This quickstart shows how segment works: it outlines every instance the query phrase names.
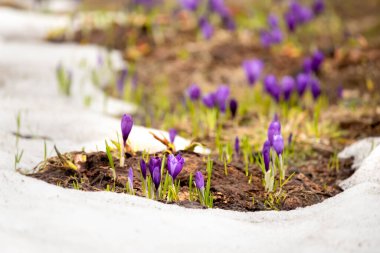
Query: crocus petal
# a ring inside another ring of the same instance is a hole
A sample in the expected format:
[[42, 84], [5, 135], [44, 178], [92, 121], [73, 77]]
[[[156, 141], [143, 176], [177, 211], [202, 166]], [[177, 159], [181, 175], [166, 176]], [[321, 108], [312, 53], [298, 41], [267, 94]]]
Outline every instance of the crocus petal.
[[235, 99], [231, 99], [230, 102], [229, 106], [232, 118], [235, 118], [237, 111], [238, 107], [238, 103]]
[[294, 79], [290, 76], [284, 76], [281, 81], [281, 86], [283, 94], [285, 101], [288, 101], [294, 88], [295, 88], [295, 83]]
[[201, 172], [199, 171], [198, 170], [195, 174], [195, 181], [194, 179], [196, 187], [201, 190], [202, 189], [204, 189], [204, 178]]
[[125, 114], [122, 116], [121, 125], [121, 129], [123, 140], [123, 141], [124, 146], [126, 142], [132, 129], [133, 125], [133, 120], [132, 116]]
[[199, 99], [201, 95], [201, 91], [198, 85], [194, 84], [192, 84], [187, 90], [187, 94], [189, 98], [193, 101], [195, 101]]
[[273, 141], [272, 145], [274, 149], [278, 155], [282, 154], [284, 147], [284, 142], [281, 134], [275, 134], [273, 137]]
[[175, 138], [177, 134], [177, 131], [176, 130], [172, 128], [172, 129], [169, 130], [169, 138], [171, 143], [174, 143]]

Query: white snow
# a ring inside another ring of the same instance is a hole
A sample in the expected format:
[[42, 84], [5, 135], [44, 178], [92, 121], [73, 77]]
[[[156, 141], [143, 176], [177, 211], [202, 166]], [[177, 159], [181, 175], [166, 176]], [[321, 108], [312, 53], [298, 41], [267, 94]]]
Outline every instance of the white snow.
[[[21, 133], [46, 136], [52, 139], [48, 142], [49, 155], [54, 155], [51, 148], [55, 143], [62, 152], [71, 150], [104, 148], [104, 138], [114, 138], [119, 127], [119, 121], [109, 115], [135, 110], [135, 106], [111, 99], [105, 113], [102, 106], [102, 94], [86, 81], [81, 85], [80, 76], [84, 74], [79, 70], [75, 70], [74, 90], [83, 90], [96, 98], [93, 106], [87, 109], [83, 104], [80, 92], [67, 99], [58, 93], [54, 72], [55, 65], [62, 62], [73, 65], [83, 58], [94, 64], [100, 48], [92, 46], [55, 45], [24, 39], [34, 37], [34, 30], [42, 31], [49, 21], [40, 22], [38, 29], [29, 30], [27, 26], [15, 31], [8, 29], [9, 24], [0, 23], [0, 252], [92, 252], [304, 252], [378, 252], [380, 247], [380, 173], [379, 169], [380, 145], [373, 149], [367, 145], [355, 144], [341, 153], [341, 157], [355, 155], [357, 167], [355, 175], [343, 183], [346, 191], [317, 205], [288, 212], [264, 212], [246, 213], [218, 210], [191, 210], [172, 205], [167, 205], [129, 195], [104, 192], [85, 192], [65, 189], [21, 175], [14, 170], [15, 138], [11, 132], [16, 130], [16, 114], [21, 111]], [[30, 171], [43, 158], [43, 139], [20, 139], [19, 146], [24, 152], [20, 166]], [[163, 148], [147, 133], [148, 129], [134, 126], [130, 138], [133, 146], [154, 151]], [[6, 12], [15, 24], [36, 23], [32, 17], [40, 19], [39, 14], [25, 14], [0, 8], [0, 16]], [[189, 142], [179, 137], [176, 144], [180, 149]], [[115, 52], [115, 62], [119, 55]], [[13, 34], [10, 41], [9, 33]]]

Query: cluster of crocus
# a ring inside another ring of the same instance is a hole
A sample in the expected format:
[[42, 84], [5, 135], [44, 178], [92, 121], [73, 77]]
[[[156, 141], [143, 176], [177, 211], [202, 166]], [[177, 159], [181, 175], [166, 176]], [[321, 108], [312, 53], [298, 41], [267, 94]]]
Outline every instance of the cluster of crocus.
[[121, 129], [123, 142], [120, 148], [120, 166], [122, 167], [124, 166], [125, 158], [125, 151], [126, 147], [130, 147], [127, 144], [127, 140], [132, 129], [133, 125], [133, 120], [132, 116], [125, 114], [122, 116], [121, 123]]
[[264, 63], [260, 60], [256, 59], [253, 59], [249, 60], [245, 60], [242, 65], [249, 85], [252, 86], [260, 79], [264, 67]]
[[214, 29], [212, 25], [209, 20], [211, 15], [215, 14], [219, 17], [224, 28], [231, 30], [235, 30], [236, 26], [235, 22], [229, 10], [225, 4], [224, 0], [180, 0], [180, 3], [184, 9], [195, 13], [199, 13], [200, 7], [206, 5], [208, 6], [199, 18], [199, 26], [203, 36], [205, 39], [209, 39], [213, 36]]
[[324, 1], [322, 0], [314, 0], [314, 1], [311, 7], [303, 5], [301, 5], [298, 1], [294, 0], [292, 0], [284, 17], [289, 31], [294, 32], [298, 26], [306, 23], [310, 21], [316, 16], [322, 13], [324, 9]]
[[274, 119], [270, 124], [267, 135], [268, 139], [264, 142], [262, 150], [263, 163], [265, 171], [263, 170], [264, 173], [265, 189], [270, 192], [274, 191], [275, 182], [275, 178], [279, 172], [280, 187], [282, 182], [285, 178], [285, 168], [283, 164], [283, 158], [282, 154], [284, 150], [284, 143], [283, 138], [281, 134], [281, 125], [276, 115]]
[[278, 17], [273, 14], [270, 14], [268, 18], [268, 23], [269, 27], [266, 29], [261, 30], [260, 34], [261, 42], [264, 47], [269, 47], [272, 45], [281, 43], [283, 40], [283, 35], [281, 30], [279, 26], [279, 22]]

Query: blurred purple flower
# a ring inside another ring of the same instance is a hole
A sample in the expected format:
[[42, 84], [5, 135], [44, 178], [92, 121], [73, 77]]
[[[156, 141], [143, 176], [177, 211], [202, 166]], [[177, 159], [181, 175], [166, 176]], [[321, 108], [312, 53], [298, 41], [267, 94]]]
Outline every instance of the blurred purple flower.
[[199, 99], [201, 95], [201, 91], [198, 85], [194, 84], [192, 84], [187, 90], [187, 94], [189, 98], [193, 101], [195, 101]]
[[212, 93], [209, 93], [203, 96], [202, 101], [205, 106], [209, 108], [213, 108], [216, 104], [216, 99], [215, 94], [211, 92]]
[[184, 8], [191, 11], [196, 11], [200, 3], [200, 0], [180, 0], [180, 2], [183, 8]]
[[236, 99], [231, 99], [229, 105], [230, 110], [232, 118], [235, 118], [237, 112], [238, 106], [238, 101], [237, 103]]
[[209, 6], [210, 10], [215, 12], [219, 14], [221, 17], [228, 16], [229, 14], [228, 8], [226, 6], [224, 2], [224, 0], [209, 0]]
[[308, 74], [303, 73], [299, 73], [297, 76], [297, 91], [300, 97], [302, 97], [305, 92], [306, 88], [307, 88], [310, 81], [310, 75]]
[[212, 26], [209, 22], [206, 17], [201, 17], [199, 21], [199, 25], [203, 36], [206, 40], [208, 40], [212, 37], [214, 30]]
[[174, 128], [170, 128], [172, 129], [169, 129], [169, 139], [171, 143], [174, 143], [175, 138], [177, 134], [177, 132]]
[[236, 24], [233, 18], [231, 17], [233, 16], [228, 15], [227, 16], [223, 16], [222, 19], [222, 23], [224, 27], [230, 31], [232, 31], [236, 30]]
[[296, 28], [297, 24], [297, 22], [296, 18], [294, 14], [288, 11], [289, 12], [285, 13], [285, 20], [287, 27], [290, 32], [294, 32]]
[[314, 78], [313, 78], [310, 80], [311, 92], [313, 96], [314, 100], [317, 100], [321, 93], [321, 91], [320, 84], [318, 80]]
[[312, 56], [311, 63], [311, 69], [316, 73], [318, 73], [320, 69], [321, 64], [322, 64], [324, 59], [324, 55], [321, 51], [317, 50], [317, 52], [316, 50]]
[[277, 80], [275, 76], [273, 75], [267, 75], [264, 79], [264, 87], [267, 92], [275, 99], [275, 101], [279, 102], [281, 93], [281, 87], [277, 84]]
[[168, 160], [167, 167], [169, 175], [172, 177], [173, 181], [174, 181], [183, 168], [185, 160], [179, 153], [176, 157], [172, 154], [171, 153], [168, 157]]
[[307, 73], [311, 73], [312, 69], [312, 58], [308, 57], [306, 57], [303, 62], [303, 72], [309, 74]]
[[324, 0], [314, 0], [312, 7], [314, 15], [318, 15], [322, 13], [324, 11], [325, 7], [325, 5]]
[[279, 21], [277, 16], [273, 14], [270, 14], [268, 17], [268, 23], [270, 27], [270, 28], [275, 29], [273, 28], [278, 28], [279, 26]]
[[121, 125], [121, 129], [123, 140], [123, 144], [124, 146], [126, 142], [132, 129], [133, 125], [133, 120], [132, 116], [125, 114], [122, 116]]
[[128, 71], [125, 67], [120, 73], [117, 81], [117, 88], [120, 95], [123, 95], [125, 83], [126, 79], [128, 75]]
[[204, 178], [201, 172], [199, 171], [198, 170], [195, 174], [195, 183], [196, 187], [200, 190], [204, 190]]
[[261, 60], [253, 59], [251, 60], [245, 60], [243, 63], [243, 68], [245, 72], [246, 76], [247, 79], [250, 86], [253, 86], [260, 77], [262, 71], [264, 67], [264, 65], [262, 61]]
[[290, 98], [291, 94], [295, 87], [295, 82], [293, 78], [294, 77], [288, 76], [284, 76], [281, 80], [281, 86], [285, 102], [286, 100], [287, 102]]
[[149, 171], [152, 177], [153, 177], [153, 173], [156, 168], [158, 168], [159, 172], [161, 169], [161, 159], [158, 157], [151, 157], [149, 161]]
[[145, 172], [147, 172], [146, 169], [146, 163], [144, 159], [140, 159], [140, 167], [142, 175], [145, 181], [147, 173]]
[[230, 91], [229, 87], [226, 85], [220, 85], [218, 89], [217, 89], [215, 93], [216, 99], [216, 101], [219, 107], [220, 111], [224, 113], [226, 110], [226, 105], [228, 97], [229, 97]]
[[277, 120], [273, 120], [270, 124], [269, 129], [268, 127], [268, 132], [267, 136], [270, 144], [273, 145], [274, 137], [274, 135], [280, 134], [281, 132], [281, 125], [279, 121]]

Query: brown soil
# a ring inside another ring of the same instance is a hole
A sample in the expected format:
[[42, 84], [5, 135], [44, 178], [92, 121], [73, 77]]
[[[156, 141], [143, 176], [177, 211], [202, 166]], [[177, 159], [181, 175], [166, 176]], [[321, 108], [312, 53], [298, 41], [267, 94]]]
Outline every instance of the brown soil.
[[[328, 169], [329, 155], [320, 153], [306, 164], [298, 166], [289, 165], [288, 174], [295, 173], [291, 180], [284, 186], [283, 191], [285, 195], [281, 202], [274, 207], [280, 210], [290, 210], [316, 204], [343, 191], [336, 185], [342, 180], [350, 176], [354, 172], [350, 169], [352, 160], [341, 161], [339, 169]], [[228, 167], [228, 176], [225, 175], [223, 163], [214, 161], [211, 183], [211, 191], [214, 197], [214, 208], [243, 211], [256, 211], [271, 209], [264, 203], [268, 196], [262, 185], [262, 173], [256, 165], [250, 166], [249, 170], [252, 174], [252, 181], [248, 184], [248, 179], [245, 175], [243, 163], [236, 158]], [[80, 170], [76, 171], [63, 166], [57, 157], [50, 158], [39, 166], [39, 172], [27, 175], [52, 184], [74, 189], [73, 184], [78, 182], [82, 191], [104, 191], [108, 185], [113, 186], [114, 183], [107, 156], [104, 152], [87, 153], [79, 152], [73, 152], [64, 155], [70, 157], [75, 161], [82, 155], [87, 155], [86, 162], [75, 162]], [[178, 177], [181, 186], [179, 196], [181, 200], [175, 204], [187, 207], [198, 208], [203, 207], [197, 202], [189, 202], [188, 197], [188, 183], [189, 173], [195, 173], [198, 169], [206, 176], [206, 157], [189, 151], [180, 151], [185, 160], [185, 165]], [[128, 173], [128, 168], [132, 167], [134, 171], [134, 186], [137, 195], [142, 196], [140, 175], [138, 164], [141, 154], [126, 159], [126, 164], [124, 168], [116, 167], [117, 178], [115, 192], [125, 193]], [[114, 158], [116, 165], [119, 159]]]

